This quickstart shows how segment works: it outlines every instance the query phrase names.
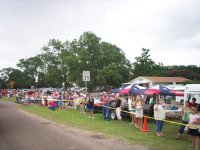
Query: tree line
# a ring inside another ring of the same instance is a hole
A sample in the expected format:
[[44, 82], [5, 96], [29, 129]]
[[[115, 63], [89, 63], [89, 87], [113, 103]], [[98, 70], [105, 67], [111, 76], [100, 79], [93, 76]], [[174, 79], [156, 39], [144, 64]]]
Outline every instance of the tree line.
[[71, 41], [67, 40], [63, 42], [58, 39], [50, 39], [47, 44], [41, 48], [41, 53], [33, 57], [20, 59], [16, 66], [19, 68], [3, 68], [0, 72], [0, 88], [9, 88], [10, 81], [15, 81], [14, 88], [29, 88], [33, 85], [40, 87], [60, 87], [64, 86], [65, 88], [75, 86], [79, 86], [84, 87], [84, 83], [82, 80], [82, 71], [90, 71], [91, 75], [91, 81], [87, 83], [90, 90], [98, 89], [107, 89], [111, 87], [117, 87], [121, 85], [121, 83], [127, 82], [132, 79], [138, 76], [181, 76], [192, 80], [192, 82], [199, 82], [200, 78], [200, 67], [194, 65], [186, 66], [165, 66], [161, 63], [157, 63], [151, 59], [150, 53], [149, 49], [142, 48], [141, 55], [135, 58], [135, 62], [131, 63], [126, 57], [122, 49], [113, 44], [104, 41], [94, 33], [90, 32], [84, 32], [79, 38]]

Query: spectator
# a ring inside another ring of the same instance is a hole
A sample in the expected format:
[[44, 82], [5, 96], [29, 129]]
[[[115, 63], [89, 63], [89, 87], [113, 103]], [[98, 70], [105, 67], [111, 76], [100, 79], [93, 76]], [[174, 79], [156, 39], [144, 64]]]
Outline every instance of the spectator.
[[86, 98], [83, 98], [80, 102], [80, 112], [81, 114], [85, 114], [85, 110], [86, 111], [85, 109], [86, 103]]
[[54, 110], [55, 110], [56, 106], [56, 103], [54, 101], [50, 101], [49, 104], [49, 109]]
[[35, 98], [33, 94], [32, 93], [30, 100], [31, 98], [31, 103], [35, 103]]
[[190, 104], [190, 108], [194, 107], [197, 108], [196, 98], [192, 98], [192, 102]]
[[10, 99], [11, 95], [9, 91], [7, 94], [7, 99]]
[[192, 145], [189, 147], [192, 148], [198, 149], [198, 128], [194, 126], [197, 126], [197, 122], [198, 124], [197, 120], [200, 118], [198, 114], [197, 116], [197, 111], [195, 107], [192, 107], [191, 109], [191, 113], [189, 117], [189, 134], [191, 137]]
[[[128, 99], [128, 109], [131, 113], [132, 105], [132, 96], [129, 96]], [[131, 121], [130, 125], [133, 125], [133, 121]], [[132, 117], [132, 114], [131, 115]]]
[[140, 128], [138, 129], [142, 130], [143, 120], [143, 107], [144, 103], [143, 100], [142, 100], [140, 95], [139, 94], [136, 98], [135, 109], [136, 107], [136, 112], [137, 124], [136, 128]]
[[121, 122], [122, 121], [121, 114], [121, 100], [118, 93], [117, 95], [116, 93], [115, 97], [116, 101], [116, 113], [118, 122]]
[[132, 98], [131, 109], [132, 123], [136, 128], [137, 126], [137, 124], [136, 111], [135, 107], [136, 103], [136, 98], [134, 95]]
[[0, 100], [2, 97], [2, 93], [0, 89]]
[[109, 122], [111, 120], [110, 111], [108, 107], [110, 106], [109, 103], [110, 105], [110, 100], [108, 94], [105, 92], [103, 92], [103, 94], [101, 98], [101, 99], [103, 103], [103, 112], [104, 120], [108, 119]]
[[58, 101], [58, 106], [61, 107], [62, 105], [62, 93], [60, 91], [58, 97], [57, 95]]
[[156, 104], [154, 106], [154, 117], [156, 121], [156, 132], [157, 136], [164, 136], [163, 132], [162, 134], [163, 124], [165, 122], [161, 121], [165, 119], [165, 112], [163, 107], [160, 103], [158, 97], [156, 100]]
[[87, 102], [87, 109], [89, 114], [89, 118], [95, 119], [94, 118], [94, 112], [93, 114], [94, 110], [94, 99], [91, 97], [90, 96]]
[[73, 100], [74, 104], [73, 102], [74, 106], [74, 109], [77, 109], [77, 104], [79, 96], [76, 91], [75, 93], [74, 91]]
[[[182, 124], [188, 124], [190, 112], [191, 112], [189, 104], [189, 101], [185, 101], [185, 105], [182, 109]], [[177, 139], [181, 138], [179, 137], [182, 136], [185, 128], [185, 125], [182, 125], [179, 130], [178, 135], [177, 133], [176, 139]]]

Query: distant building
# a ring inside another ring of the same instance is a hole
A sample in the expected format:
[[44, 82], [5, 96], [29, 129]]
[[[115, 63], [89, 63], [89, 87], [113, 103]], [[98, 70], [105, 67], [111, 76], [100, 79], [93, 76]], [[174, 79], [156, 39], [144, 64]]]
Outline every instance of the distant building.
[[132, 80], [127, 83], [124, 84], [136, 84], [141, 85], [148, 88], [149, 87], [151, 87], [155, 85], [164, 85], [175, 84], [173, 85], [177, 84], [181, 84], [187, 81], [191, 81], [189, 79], [181, 77], [169, 77], [153, 76], [140, 76]]

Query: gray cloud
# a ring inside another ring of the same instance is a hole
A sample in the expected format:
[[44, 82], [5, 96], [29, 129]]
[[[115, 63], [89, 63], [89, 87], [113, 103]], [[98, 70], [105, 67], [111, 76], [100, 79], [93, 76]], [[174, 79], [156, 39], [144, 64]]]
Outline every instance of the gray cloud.
[[176, 64], [181, 64], [185, 65], [192, 64], [200, 65], [199, 56], [200, 58], [200, 1], [194, 0], [162, 0], [164, 1], [156, 0], [131, 0], [122, 2], [121, 0], [83, 0], [25, 0], [0, 0], [0, 53], [0, 69], [4, 67], [14, 66], [20, 58], [24, 58], [33, 56], [39, 53], [42, 46], [51, 38], [57, 38], [62, 40], [78, 38], [83, 32], [88, 31], [94, 32], [104, 40], [117, 45], [124, 51], [129, 59], [133, 62], [135, 57], [140, 54], [140, 49], [144, 47], [151, 49], [152, 58], [157, 62], [160, 61], [167, 65]]

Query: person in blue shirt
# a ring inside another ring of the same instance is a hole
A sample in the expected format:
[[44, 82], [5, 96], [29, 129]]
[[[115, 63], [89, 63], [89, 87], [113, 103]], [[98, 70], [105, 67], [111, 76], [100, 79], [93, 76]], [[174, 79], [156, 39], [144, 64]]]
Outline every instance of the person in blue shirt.
[[2, 98], [2, 94], [0, 89], [0, 100]]
[[95, 119], [94, 118], [94, 112], [93, 114], [94, 110], [94, 99], [91, 97], [90, 96], [87, 102], [87, 109], [89, 114], [89, 118]]

